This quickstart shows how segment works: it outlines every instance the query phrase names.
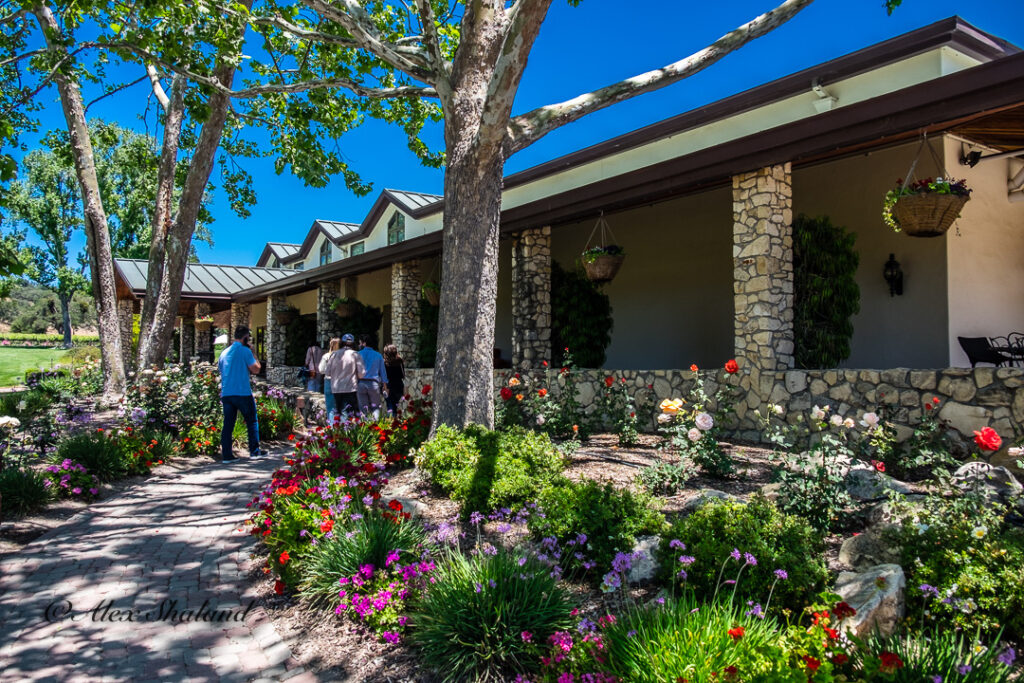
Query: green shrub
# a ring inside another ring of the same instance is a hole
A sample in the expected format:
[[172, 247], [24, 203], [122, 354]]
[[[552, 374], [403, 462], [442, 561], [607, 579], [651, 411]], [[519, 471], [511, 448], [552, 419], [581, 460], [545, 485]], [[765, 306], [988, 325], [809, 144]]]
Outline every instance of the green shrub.
[[[720, 581], [733, 580], [746, 560], [734, 561], [729, 554], [735, 549], [753, 556], [758, 564], [745, 567], [735, 588], [737, 599], [765, 604], [771, 592], [770, 607], [790, 608], [797, 613], [813, 600], [827, 578], [827, 571], [822, 560], [823, 544], [820, 536], [801, 518], [780, 512], [770, 501], [756, 496], [749, 504], [726, 501], [709, 501], [690, 515], [675, 522], [663, 539], [659, 550], [660, 564], [665, 577], [681, 583], [680, 568], [686, 572], [685, 584], [707, 600], [715, 594]], [[782, 569], [788, 574], [788, 578], [777, 582], [775, 571]], [[693, 558], [692, 562], [680, 562], [680, 557]], [[683, 542], [684, 549], [672, 541]]]
[[661, 462], [644, 468], [638, 476], [638, 481], [647, 491], [654, 495], [673, 495], [684, 488], [691, 479], [697, 475], [697, 466], [691, 461], [687, 459], [682, 459], [676, 463]]
[[[255, 401], [257, 405], [257, 417], [259, 428], [259, 436], [261, 440], [270, 440], [285, 437], [293, 431], [296, 421], [296, 415], [294, 411], [282, 402], [275, 399], [259, 398]], [[247, 428], [241, 413], [238, 413], [232, 435], [234, 440], [247, 441]]]
[[89, 473], [98, 477], [105, 482], [126, 476], [131, 468], [131, 464], [125, 456], [116, 441], [108, 437], [105, 432], [97, 431], [70, 436], [59, 442], [51, 462], [60, 463], [68, 459], [86, 467]]
[[308, 551], [303, 563], [300, 594], [313, 605], [328, 605], [333, 608], [338, 604], [339, 579], [356, 574], [361, 566], [370, 564], [377, 568], [385, 567], [388, 554], [396, 550], [415, 553], [423, 544], [425, 539], [424, 531], [418, 523], [411, 521], [398, 522], [384, 517], [379, 511], [370, 510], [360, 519], [356, 520], [346, 532], [335, 534], [332, 539], [321, 541]]
[[36, 389], [25, 391], [0, 394], [0, 415], [13, 416], [23, 420], [30, 418], [46, 410], [52, 405], [53, 399], [47, 392]]
[[8, 468], [0, 471], [0, 503], [4, 512], [25, 513], [42, 506], [51, 498], [45, 478], [37, 470]]
[[542, 514], [531, 515], [528, 524], [532, 535], [539, 539], [552, 537], [560, 543], [569, 545], [582, 534], [586, 536], [585, 544], [586, 550], [580, 558], [574, 553], [564, 552], [561, 556], [562, 568], [592, 573], [607, 571], [616, 552], [631, 552], [637, 535], [658, 533], [664, 525], [664, 517], [653, 508], [650, 496], [644, 492], [635, 493], [628, 490], [618, 490], [611, 483], [602, 484], [589, 480], [577, 483], [560, 477], [542, 490], [536, 502]]
[[78, 365], [88, 362], [99, 361], [101, 357], [101, 353], [98, 346], [90, 345], [76, 345], [65, 354], [62, 361]]
[[982, 646], [967, 632], [946, 627], [927, 633], [907, 633], [886, 638], [872, 637], [866, 643], [866, 647], [851, 650], [851, 665], [866, 675], [866, 680], [876, 680], [874, 676], [883, 677], [878, 673], [880, 661], [874, 653], [891, 652], [898, 656], [903, 665], [883, 676], [885, 680], [900, 683], [915, 683], [939, 680], [960, 683], [1003, 683], [1011, 678], [1015, 653], [1009, 646], [1001, 645], [998, 641], [987, 647]]
[[924, 506], [907, 507], [901, 514], [901, 525], [889, 529], [890, 538], [901, 548], [901, 563], [907, 573], [907, 614], [914, 620], [925, 618], [971, 631], [978, 629], [990, 636], [1002, 628], [1010, 640], [1020, 640], [1024, 635], [1024, 530], [1008, 526], [1003, 519], [1004, 510], [972, 494], [952, 498], [930, 497]]
[[517, 672], [528, 672], [538, 665], [533, 646], [523, 634], [528, 631], [533, 642], [544, 642], [552, 633], [569, 627], [571, 607], [569, 597], [548, 569], [534, 559], [522, 558], [500, 550], [496, 555], [481, 554], [471, 558], [455, 553], [439, 566], [434, 575], [435, 582], [426, 594], [415, 604], [410, 616], [414, 629], [411, 636], [423, 657], [444, 681], [508, 681]]
[[443, 425], [438, 427], [435, 437], [421, 446], [415, 453], [416, 464], [429, 473], [435, 483], [461, 503], [464, 516], [474, 511], [487, 512], [504, 507], [516, 508], [533, 499], [544, 484], [559, 474], [564, 465], [563, 456], [546, 435], [534, 433], [523, 429], [514, 429], [506, 432], [492, 431], [473, 425], [461, 432]]
[[[721, 680], [756, 681], [809, 681], [806, 672], [792, 672], [783, 644], [783, 638], [774, 621], [749, 615], [727, 603], [702, 604], [689, 593], [678, 599], [669, 599], [664, 605], [633, 609], [620, 616], [614, 625], [605, 630], [603, 638], [607, 653], [608, 669], [623, 682], [638, 683], [688, 680], [701, 682]], [[735, 673], [728, 673], [730, 667], [735, 667]]]

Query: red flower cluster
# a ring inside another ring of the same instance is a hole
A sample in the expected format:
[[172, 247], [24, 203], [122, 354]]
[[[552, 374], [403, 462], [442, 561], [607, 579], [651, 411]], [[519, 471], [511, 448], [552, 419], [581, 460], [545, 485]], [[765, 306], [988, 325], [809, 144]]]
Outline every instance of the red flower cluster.
[[728, 635], [733, 638], [734, 642], [740, 640], [745, 634], [745, 628], [741, 626], [738, 626], [734, 628], [727, 631]]
[[883, 673], [892, 673], [897, 669], [901, 668], [905, 665], [900, 658], [895, 653], [889, 652], [882, 652], [880, 655], [880, 671]]

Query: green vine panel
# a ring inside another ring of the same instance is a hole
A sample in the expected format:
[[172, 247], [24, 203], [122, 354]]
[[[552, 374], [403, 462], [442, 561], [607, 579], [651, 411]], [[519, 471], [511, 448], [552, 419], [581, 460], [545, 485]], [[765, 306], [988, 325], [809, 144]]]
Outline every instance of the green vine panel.
[[584, 368], [599, 368], [604, 365], [607, 347], [610, 343], [613, 326], [612, 309], [608, 296], [600, 291], [586, 276], [581, 269], [568, 271], [552, 260], [551, 287], [553, 358], [560, 358], [565, 348], [569, 348], [577, 366]]
[[854, 247], [856, 235], [839, 226], [835, 226], [827, 216], [812, 218], [800, 213], [793, 223], [794, 257], [794, 306], [795, 362], [798, 367], [808, 369], [836, 367], [850, 355], [850, 340], [854, 330], [851, 317], [860, 311], [860, 291], [855, 279], [860, 257]]
[[417, 337], [418, 341], [418, 348], [417, 357], [418, 367], [425, 368], [434, 368], [437, 346], [439, 311], [439, 306], [432, 305], [425, 300], [420, 299], [420, 326]]

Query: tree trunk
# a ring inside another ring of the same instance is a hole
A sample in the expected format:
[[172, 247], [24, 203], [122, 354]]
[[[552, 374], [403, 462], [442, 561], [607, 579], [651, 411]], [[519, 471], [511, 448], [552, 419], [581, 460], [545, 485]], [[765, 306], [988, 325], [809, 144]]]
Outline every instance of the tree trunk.
[[61, 309], [63, 325], [63, 344], [64, 348], [71, 348], [73, 344], [72, 339], [72, 331], [70, 313], [70, 295], [62, 293], [58, 293]]
[[451, 159], [446, 167], [443, 251], [443, 273], [435, 374], [434, 423], [462, 427], [473, 422], [493, 429], [493, 355], [498, 266], [500, 213], [503, 161], [499, 153], [473, 154], [461, 159]]
[[[79, 87], [64, 74], [59, 72], [55, 78], [69, 134], [71, 151], [81, 192], [84, 214], [84, 222], [90, 265], [93, 293], [97, 308], [101, 355], [104, 377], [104, 396], [109, 400], [124, 394], [125, 376], [119, 323], [117, 313], [116, 286], [109, 231], [101, 199], [93, 151], [85, 115], [85, 111]], [[34, 11], [46, 39], [48, 48], [66, 56], [66, 49], [61, 42], [60, 28], [49, 7], [41, 4]]]

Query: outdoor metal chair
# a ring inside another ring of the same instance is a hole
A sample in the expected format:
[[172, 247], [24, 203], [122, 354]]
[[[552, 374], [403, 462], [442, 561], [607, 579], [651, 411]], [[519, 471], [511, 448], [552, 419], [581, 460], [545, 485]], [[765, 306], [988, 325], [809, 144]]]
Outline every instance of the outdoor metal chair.
[[993, 345], [987, 337], [957, 337], [962, 348], [967, 355], [973, 369], [979, 363], [990, 363], [998, 367], [1010, 362], [1012, 358], [993, 349]]

